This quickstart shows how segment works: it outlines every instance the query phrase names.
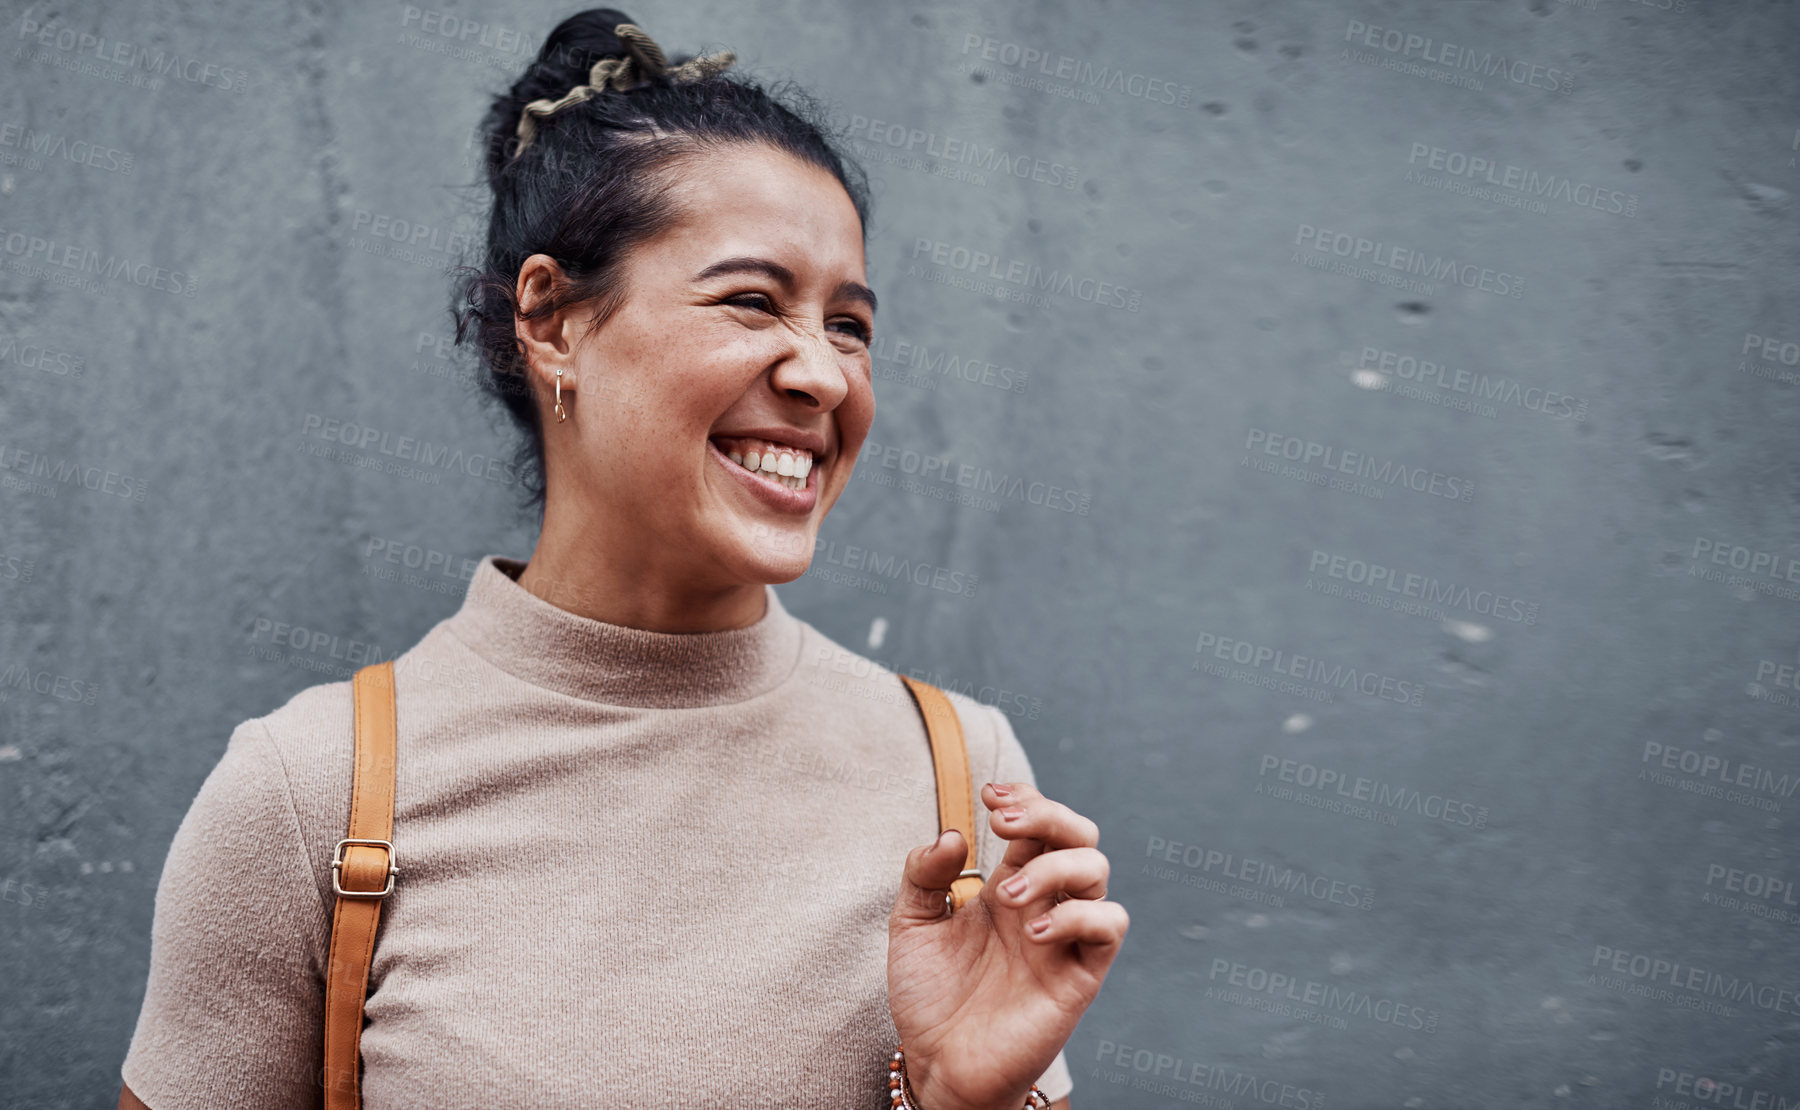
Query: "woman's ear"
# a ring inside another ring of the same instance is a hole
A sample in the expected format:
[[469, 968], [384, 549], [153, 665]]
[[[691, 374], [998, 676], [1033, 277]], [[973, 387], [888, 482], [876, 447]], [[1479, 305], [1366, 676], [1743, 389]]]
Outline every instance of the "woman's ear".
[[[521, 265], [515, 288], [515, 299], [520, 311], [515, 315], [515, 334], [523, 347], [530, 374], [543, 379], [541, 384], [548, 388], [553, 384], [558, 366], [571, 372], [573, 313], [564, 310], [529, 319], [522, 315], [541, 304], [567, 285], [567, 279], [557, 262], [545, 253], [530, 255]], [[575, 389], [575, 374], [565, 372], [562, 388], [565, 394]]]

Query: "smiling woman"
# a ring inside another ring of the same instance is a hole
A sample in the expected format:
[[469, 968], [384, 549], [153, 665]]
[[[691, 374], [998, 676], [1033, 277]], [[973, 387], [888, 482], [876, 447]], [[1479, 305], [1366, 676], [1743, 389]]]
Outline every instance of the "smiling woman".
[[[459, 609], [388, 666], [365, 669], [392, 685], [397, 726], [391, 819], [372, 943], [353, 949], [332, 905], [356, 866], [333, 870], [334, 849], [369, 788], [357, 733], [373, 719], [349, 681], [316, 686], [237, 728], [177, 832], [158, 887], [149, 984], [127, 1060], [120, 1106], [197, 1107], [660, 1106], [765, 1102], [807, 1108], [914, 1106], [935, 1110], [1066, 1105], [1073, 1084], [1062, 1049], [1116, 957], [1129, 920], [1106, 896], [1108, 869], [1093, 822], [1041, 794], [1006, 716], [967, 697], [900, 680], [788, 613], [771, 587], [806, 572], [821, 521], [844, 491], [875, 414], [869, 354], [877, 302], [864, 276], [865, 189], [796, 91], [777, 95], [725, 73], [730, 56], [671, 61], [621, 12], [597, 9], [565, 20], [490, 118], [493, 206], [485, 260], [459, 291], [463, 337], [479, 343], [491, 392], [518, 422], [542, 529], [530, 559], [484, 558]], [[322, 1066], [327, 990], [366, 987], [344, 1066]], [[936, 791], [958, 781], [982, 783], [969, 832], [941, 830]], [[933, 754], [945, 729], [962, 735], [968, 764], [945, 779]], [[872, 792], [865, 784], [924, 783], [928, 789]]]

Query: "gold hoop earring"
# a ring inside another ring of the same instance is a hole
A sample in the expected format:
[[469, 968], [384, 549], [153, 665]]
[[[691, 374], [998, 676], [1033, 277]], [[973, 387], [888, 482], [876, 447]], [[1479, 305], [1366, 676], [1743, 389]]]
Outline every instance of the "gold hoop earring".
[[563, 374], [563, 367], [558, 367], [556, 371], [555, 388], [555, 401], [554, 408], [559, 422], [566, 421], [566, 411], [561, 394], [561, 386]]

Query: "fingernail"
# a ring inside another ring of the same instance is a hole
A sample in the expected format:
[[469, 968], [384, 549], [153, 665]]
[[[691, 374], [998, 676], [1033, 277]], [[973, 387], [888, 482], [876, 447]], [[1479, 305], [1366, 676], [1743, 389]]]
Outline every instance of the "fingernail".
[[1002, 890], [1010, 896], [1017, 897], [1023, 893], [1029, 883], [1025, 875], [1019, 874], [1001, 884]]
[[999, 811], [1004, 821], [1011, 822], [1023, 817], [1026, 811], [1022, 806], [1015, 805], [1006, 808]]
[[1051, 921], [1050, 915], [1046, 914], [1035, 919], [1028, 923], [1028, 927], [1033, 934], [1042, 934], [1048, 927]]
[[991, 788], [996, 795], [1000, 797], [1005, 797], [1010, 796], [1010, 791], [1005, 787], [995, 783], [986, 784]]
[[949, 844], [950, 838], [954, 830], [946, 830], [942, 832], [934, 845], [934, 848], [941, 848], [945, 847]]

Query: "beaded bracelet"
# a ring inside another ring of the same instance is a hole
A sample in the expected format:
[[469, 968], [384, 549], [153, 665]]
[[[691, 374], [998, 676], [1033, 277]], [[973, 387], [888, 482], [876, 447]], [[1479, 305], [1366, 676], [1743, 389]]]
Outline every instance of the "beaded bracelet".
[[[922, 1110], [917, 1104], [906, 1075], [902, 1045], [897, 1045], [889, 1064], [889, 1088], [892, 1110]], [[1021, 1110], [1049, 1110], [1051, 1103], [1047, 1096], [1034, 1083]]]

